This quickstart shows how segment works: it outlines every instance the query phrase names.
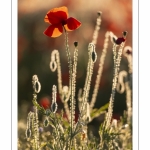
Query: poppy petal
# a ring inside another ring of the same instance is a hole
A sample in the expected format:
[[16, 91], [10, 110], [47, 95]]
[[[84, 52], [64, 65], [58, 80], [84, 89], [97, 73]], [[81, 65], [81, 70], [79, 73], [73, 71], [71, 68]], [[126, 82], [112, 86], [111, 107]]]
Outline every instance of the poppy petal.
[[67, 31], [71, 31], [76, 29], [80, 27], [81, 25], [81, 23], [79, 21], [72, 17], [71, 17], [67, 19], [67, 24], [64, 26]]
[[62, 25], [61, 24], [59, 25], [50, 25], [43, 33], [48, 36], [51, 37], [57, 37], [61, 35], [63, 31]]
[[121, 37], [117, 39], [115, 43], [118, 45], [119, 45], [126, 40], [124, 39], [126, 38]]
[[57, 24], [62, 22], [62, 21], [67, 19], [68, 17], [68, 11], [67, 7], [63, 6], [64, 7], [55, 8], [49, 11], [45, 17], [44, 21], [47, 22], [51, 23], [52, 24]]
[[46, 23], [50, 23], [47, 15], [46, 15], [44, 19], [44, 20]]

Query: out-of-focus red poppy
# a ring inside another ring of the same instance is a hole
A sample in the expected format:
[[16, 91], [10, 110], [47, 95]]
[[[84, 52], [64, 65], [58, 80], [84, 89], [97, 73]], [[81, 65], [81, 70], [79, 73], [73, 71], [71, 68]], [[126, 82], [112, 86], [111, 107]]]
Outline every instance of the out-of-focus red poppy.
[[112, 117], [112, 121], [113, 119], [120, 120], [121, 115], [117, 113], [114, 113]]
[[44, 97], [40, 99], [39, 104], [46, 109], [50, 107], [50, 102], [49, 98], [45, 97]]
[[64, 7], [55, 8], [49, 11], [48, 12], [45, 17], [44, 20], [45, 22], [50, 24], [50, 25], [44, 32], [44, 34], [50, 37], [57, 37], [61, 35], [63, 31], [63, 27], [68, 31], [72, 31], [80, 27], [81, 25], [81, 23], [79, 21], [72, 17], [68, 18], [69, 14], [68, 16], [68, 11], [67, 7], [63, 6]]

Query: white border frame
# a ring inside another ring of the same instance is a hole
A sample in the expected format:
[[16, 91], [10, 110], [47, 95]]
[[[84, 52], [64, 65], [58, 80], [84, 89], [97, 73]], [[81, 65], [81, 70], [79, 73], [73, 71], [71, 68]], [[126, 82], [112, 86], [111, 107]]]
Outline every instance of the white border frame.
[[[1, 72], [0, 74], [0, 78], [2, 81], [1, 89], [2, 87], [1, 96], [2, 94], [1, 101], [1, 125], [0, 123], [1, 134], [0, 139], [1, 143], [1, 147], [8, 147], [12, 146], [13, 149], [17, 149], [17, 121], [18, 123], [17, 114], [18, 105], [17, 102], [17, 65], [18, 67], [17, 60], [17, 26], [18, 28], [17, 19], [18, 7], [17, 0], [9, 1], [6, 0], [1, 2], [0, 6], [1, 14], [0, 12], [1, 17], [1, 21], [2, 21], [0, 30], [2, 34], [1, 38], [6, 40], [5, 42], [1, 42], [1, 52], [3, 52], [1, 56], [0, 63]], [[150, 77], [150, 72], [144, 71], [144, 67], [149, 67], [148, 62], [150, 55], [148, 55], [150, 51], [148, 46], [149, 42], [149, 39], [147, 31], [150, 27], [150, 21], [145, 21], [144, 18], [149, 16], [148, 9], [149, 11], [149, 6], [148, 1], [141, 1], [133, 0], [133, 58], [133, 90], [134, 88], [133, 95], [133, 149], [136, 150], [139, 148], [143, 150], [144, 146], [147, 149], [149, 146], [149, 139], [148, 130], [150, 126], [150, 121], [146, 121], [149, 117], [148, 111], [150, 106], [148, 104], [150, 100], [149, 96], [145, 97], [145, 93], [149, 93], [149, 88], [144, 87], [143, 83], [147, 83], [148, 79], [144, 76]], [[7, 143], [11, 140], [11, 144]], [[11, 22], [11, 29], [10, 26], [10, 20]], [[139, 67], [140, 69], [140, 76], [139, 73]], [[6, 138], [5, 142], [2, 141]], [[9, 45], [8, 41], [11, 41]], [[142, 129], [139, 131], [139, 127]], [[141, 59], [140, 64], [138, 63]], [[9, 77], [11, 73], [11, 78]], [[10, 129], [10, 124], [12, 125]], [[141, 98], [141, 101], [138, 99]], [[141, 51], [138, 50], [141, 49]]]
[[138, 13], [139, 13], [138, 10], [139, 9], [138, 0], [133, 0], [132, 6], [133, 10], [133, 17], [132, 15], [133, 24], [132, 28], [133, 34], [132, 38], [133, 40], [133, 78], [132, 76], [133, 80], [133, 132], [132, 136], [133, 140], [133, 150], [138, 150], [139, 146], [139, 131], [138, 133], [139, 127], [139, 117], [138, 119], [139, 113], [139, 98], [138, 100], [139, 94], [139, 85], [138, 81], [139, 77], [139, 67], [138, 69], [139, 61], [139, 52], [138, 45], [139, 47], [138, 43], [139, 39], [138, 36], [139, 38], [138, 28], [139, 30], [138, 23], [139, 22]]
[[18, 149], [17, 143], [18, 141], [18, 95], [18, 85], [17, 87], [18, 79], [18, 51], [17, 53], [18, 47], [18, 16], [18, 5], [17, 0], [11, 0], [12, 6], [12, 38], [11, 43], [12, 41], [12, 63], [11, 61], [12, 67], [12, 90], [11, 88], [12, 96], [12, 138], [11, 142], [12, 148], [14, 150], [14, 149]]

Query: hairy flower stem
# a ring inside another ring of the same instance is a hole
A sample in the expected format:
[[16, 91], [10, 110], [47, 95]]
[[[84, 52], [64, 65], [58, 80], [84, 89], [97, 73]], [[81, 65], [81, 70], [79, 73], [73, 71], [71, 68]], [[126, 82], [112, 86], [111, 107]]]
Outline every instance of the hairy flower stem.
[[56, 143], [60, 145], [61, 149], [62, 150], [63, 150], [63, 148], [60, 136], [58, 127], [59, 123], [56, 115], [54, 112], [54, 122], [56, 122], [57, 123], [55, 127], [57, 128], [55, 129], [56, 131], [57, 136], [59, 140], [59, 143]]
[[65, 92], [64, 94], [64, 87], [62, 87], [62, 82], [61, 71], [60, 58], [58, 50], [53, 50], [51, 54], [50, 68], [53, 73], [57, 68], [58, 83], [58, 89], [60, 97], [61, 100], [64, 105], [64, 108], [68, 119], [70, 119], [70, 112], [69, 110], [68, 103], [67, 103], [69, 99], [70, 95], [70, 92], [72, 91], [67, 91], [67, 95]]
[[71, 84], [72, 89], [71, 94], [71, 111], [72, 115], [71, 113], [72, 117], [71, 115], [72, 121], [72, 128], [74, 132], [74, 128], [75, 122], [74, 123], [75, 115], [75, 102], [76, 104], [75, 100], [75, 96], [76, 84], [76, 80], [77, 66], [77, 61], [78, 51], [77, 47], [75, 47], [74, 56], [73, 68], [72, 79], [72, 84], [71, 82], [72, 86]]
[[92, 43], [96, 45], [98, 36], [98, 31], [100, 30], [101, 20], [101, 16], [102, 12], [98, 11], [100, 12], [97, 12], [98, 16], [96, 22], [95, 30], [94, 30]]
[[38, 118], [37, 107], [35, 107], [35, 119], [34, 124], [35, 128], [34, 126], [35, 134], [35, 138], [36, 150], [40, 149], [39, 148], [39, 123]]
[[107, 31], [105, 35], [104, 45], [102, 46], [105, 48], [103, 48], [99, 63], [99, 67], [95, 83], [94, 90], [92, 96], [92, 98], [90, 104], [90, 110], [92, 110], [96, 101], [96, 99], [98, 92], [99, 87], [101, 80], [102, 73], [103, 71], [104, 63], [107, 52], [109, 37], [109, 32]]
[[59, 51], [57, 50], [53, 50], [51, 54], [50, 68], [52, 72], [53, 70], [53, 72], [57, 69], [58, 84], [58, 89], [60, 96], [62, 92], [62, 85], [61, 70], [60, 60]]
[[83, 111], [84, 107], [88, 101], [89, 92], [90, 88], [91, 80], [93, 72], [94, 63], [92, 59], [92, 52], [95, 51], [95, 45], [92, 43], [90, 43], [88, 48], [89, 54], [89, 59], [87, 68], [87, 72], [86, 79], [83, 92], [83, 97], [82, 98], [83, 100], [81, 108], [81, 112], [80, 113]]
[[[32, 128], [34, 132], [33, 134], [34, 142], [35, 145], [34, 146], [35, 150], [38, 150], [39, 148], [39, 125], [38, 114], [38, 110], [37, 106], [39, 106], [37, 105], [35, 106], [34, 107], [34, 111], [32, 123], [33, 124]], [[35, 93], [39, 93], [41, 89], [41, 85], [39, 81], [38, 80], [37, 74], [36, 76], [35, 74], [32, 78], [33, 88], [34, 89], [33, 100], [32, 99], [33, 103], [37, 103], [37, 94]], [[37, 85], [39, 86], [36, 86]]]
[[127, 112], [127, 123], [130, 125], [132, 121], [132, 109], [131, 98], [132, 90], [131, 92], [129, 81], [125, 83], [126, 93], [126, 98]]
[[122, 52], [125, 42], [122, 42], [118, 51], [118, 55], [117, 56], [116, 49], [117, 45], [115, 43], [113, 46], [114, 62], [114, 75], [113, 79], [112, 90], [109, 104], [108, 111], [108, 112], [106, 116], [104, 124], [106, 129], [110, 126], [111, 121], [113, 112], [113, 107], [115, 96], [116, 88], [118, 77], [118, 76], [120, 65], [121, 60]]
[[[88, 115], [87, 117], [87, 108], [86, 110], [88, 103], [88, 98], [90, 89], [92, 74], [93, 74], [93, 70], [94, 64], [96, 60], [97, 56], [95, 50], [95, 45], [93, 43], [89, 43], [88, 50], [89, 58], [88, 62], [87, 71], [86, 79], [83, 92], [82, 102], [80, 110], [80, 113], [77, 124], [76, 125], [75, 132], [78, 127], [79, 123], [79, 122], [83, 121], [87, 123], [89, 120], [88, 121], [89, 117]], [[87, 126], [85, 123], [85, 137], [84, 140], [86, 144], [87, 138], [87, 129], [86, 125]], [[93, 58], [92, 56], [94, 55], [95, 57]], [[90, 112], [89, 113], [90, 115]]]
[[[66, 50], [69, 66], [69, 90], [71, 91], [70, 102], [70, 117], [72, 118], [69, 119], [70, 121], [71, 133], [70, 131], [72, 137], [73, 132], [73, 128], [74, 124], [73, 126], [74, 118], [74, 112], [73, 109], [74, 111], [73, 104], [74, 99], [72, 95], [72, 89], [73, 91], [72, 87], [73, 89], [72, 84], [72, 77], [73, 79], [72, 75], [73, 71], [72, 70], [72, 62], [70, 53], [69, 49], [68, 40], [68, 35], [66, 31], [65, 29], [65, 40]], [[71, 140], [70, 141], [71, 143]]]
[[[32, 133], [33, 140], [34, 142], [32, 144], [33, 149], [35, 150], [39, 150], [39, 123], [38, 118], [37, 107], [34, 106], [34, 112], [29, 112], [28, 115], [27, 124], [26, 137], [29, 138], [30, 138], [30, 137]], [[34, 96], [33, 100], [35, 98], [35, 94]]]

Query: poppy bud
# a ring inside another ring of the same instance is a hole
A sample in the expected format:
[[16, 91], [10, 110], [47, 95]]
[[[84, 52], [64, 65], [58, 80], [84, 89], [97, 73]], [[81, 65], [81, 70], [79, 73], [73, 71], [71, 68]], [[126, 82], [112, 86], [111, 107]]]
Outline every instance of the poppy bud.
[[103, 14], [101, 13], [103, 12], [99, 11], [97, 12], [98, 16], [101, 16]]
[[123, 37], [125, 38], [126, 37], [128, 32], [126, 31], [123, 32]]
[[76, 40], [74, 43], [75, 48], [76, 47], [78, 46], [78, 42]]

